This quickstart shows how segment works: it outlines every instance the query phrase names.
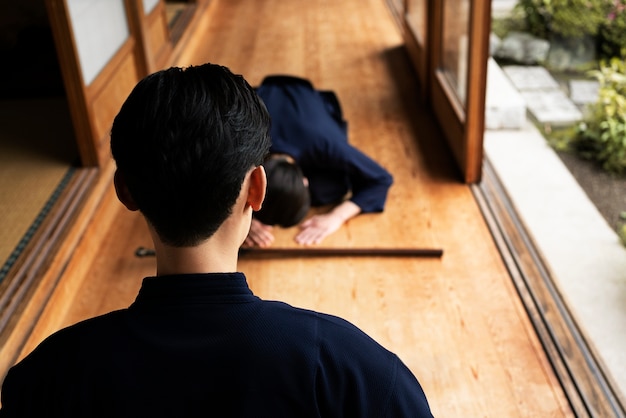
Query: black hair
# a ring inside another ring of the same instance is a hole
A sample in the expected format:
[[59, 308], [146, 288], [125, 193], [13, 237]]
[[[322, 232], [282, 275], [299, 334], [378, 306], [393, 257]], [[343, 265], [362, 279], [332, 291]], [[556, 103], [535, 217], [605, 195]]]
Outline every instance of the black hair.
[[304, 176], [299, 166], [282, 157], [272, 157], [263, 164], [267, 174], [267, 190], [262, 209], [254, 214], [255, 218], [266, 225], [277, 225], [283, 227], [289, 227], [297, 224], [305, 217], [310, 207], [310, 197], [308, 188], [305, 183]]
[[195, 245], [211, 236], [231, 213], [246, 174], [254, 167], [262, 164], [269, 151], [270, 141], [269, 133], [270, 117], [263, 103], [242, 76], [233, 74], [228, 68], [212, 64], [184, 68], [172, 68], [149, 75], [137, 84], [123, 105], [113, 124], [111, 132], [111, 150], [118, 167], [137, 206], [165, 243], [179, 247]]

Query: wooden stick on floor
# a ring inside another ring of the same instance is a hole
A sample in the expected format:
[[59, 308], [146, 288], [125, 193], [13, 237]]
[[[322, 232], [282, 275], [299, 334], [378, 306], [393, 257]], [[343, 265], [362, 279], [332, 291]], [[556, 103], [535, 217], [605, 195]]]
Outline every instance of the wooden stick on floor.
[[[260, 248], [254, 247], [240, 250], [240, 256], [280, 256], [303, 257], [345, 256], [378, 256], [401, 257], [440, 257], [444, 254], [442, 249], [401, 248], [313, 248], [309, 247], [301, 248]], [[155, 251], [144, 247], [139, 247], [134, 254], [138, 257], [149, 257], [155, 255]]]

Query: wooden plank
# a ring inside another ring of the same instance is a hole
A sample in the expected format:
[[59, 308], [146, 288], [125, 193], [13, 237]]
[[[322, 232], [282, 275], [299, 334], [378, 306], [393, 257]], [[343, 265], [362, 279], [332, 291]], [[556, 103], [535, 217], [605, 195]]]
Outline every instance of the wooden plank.
[[[100, 198], [96, 207], [88, 207], [92, 212], [87, 225], [82, 225], [83, 229], [75, 229], [75, 235], [68, 242], [75, 245], [63, 247], [65, 254], [59, 254], [58, 258], [62, 264], [50, 269], [48, 273], [50, 280], [60, 277], [59, 283], [45, 301], [41, 301], [39, 316], [31, 331], [28, 339], [22, 347], [18, 358], [22, 357], [34, 349], [36, 345], [53, 332], [78, 320], [75, 312], [80, 306], [80, 302], [86, 296], [82, 290], [83, 286], [91, 280], [92, 271], [96, 266], [101, 255], [98, 246], [93, 243], [100, 243], [109, 236], [118, 224], [117, 214], [123, 207], [117, 200], [115, 192], [111, 186], [112, 163], [100, 179], [101, 186], [107, 186], [98, 194]], [[100, 295], [91, 294], [88, 304], [93, 304], [96, 309], [101, 306], [99, 298], [107, 299], [106, 294]], [[90, 216], [87, 211], [81, 216]], [[72, 252], [69, 258], [67, 251]]]
[[[268, 73], [282, 72], [308, 77], [319, 87], [337, 91], [349, 123], [350, 141], [388, 167], [395, 179], [385, 212], [354, 218], [323, 244], [331, 246], [433, 247], [446, 249], [444, 258], [349, 257], [318, 259], [305, 258], [269, 259], [242, 258], [238, 264], [256, 295], [340, 316], [350, 320], [400, 357], [421, 381], [435, 416], [554, 417], [574, 416], [469, 187], [460, 182], [455, 163], [429, 110], [416, 101], [418, 86], [408, 57], [402, 47], [402, 38], [382, 1], [368, 0], [285, 2], [280, 0], [212, 1], [211, 19], [192, 35], [203, 42], [195, 42], [178, 57], [190, 57], [183, 65], [210, 61], [226, 65], [247, 77], [255, 85]], [[133, 256], [136, 247], [152, 245], [141, 215], [123, 210], [109, 189], [28, 343], [25, 352], [58, 327], [131, 304], [143, 277], [154, 273], [154, 259]], [[276, 230], [287, 246], [293, 245], [293, 230]], [[241, 25], [237, 22], [263, 22], [258, 25]]]
[[[443, 249], [396, 248], [382, 248], [378, 247], [358, 248], [302, 247], [291, 247], [287, 248], [271, 247], [265, 248], [251, 247], [240, 250], [239, 256], [248, 258], [253, 257], [342, 257], [346, 256], [357, 257], [439, 257], [443, 256]], [[157, 255], [154, 250], [143, 247], [139, 247], [135, 252], [136, 257], [148, 257]]]

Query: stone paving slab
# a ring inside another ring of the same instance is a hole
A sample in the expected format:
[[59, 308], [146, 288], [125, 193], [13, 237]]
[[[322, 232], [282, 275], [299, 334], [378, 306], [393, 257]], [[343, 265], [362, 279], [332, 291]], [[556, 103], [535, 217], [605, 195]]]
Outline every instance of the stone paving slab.
[[581, 120], [583, 116], [581, 112], [577, 107], [562, 90], [536, 91], [524, 91], [520, 92], [526, 103], [528, 109], [533, 116], [538, 122], [546, 124], [563, 125], [573, 124]]
[[587, 104], [594, 103], [598, 100], [599, 82], [592, 80], [571, 80], [569, 84], [570, 94], [570, 99], [575, 103], [579, 105], [583, 105]]
[[538, 66], [502, 66], [503, 70], [517, 89], [521, 91], [532, 90], [544, 90], [559, 89], [559, 84], [544, 67]]
[[[503, 70], [524, 99], [528, 110], [534, 119], [543, 124], [566, 125], [572, 124], [582, 120], [583, 116], [581, 111], [565, 92], [561, 88], [559, 84], [545, 68], [540, 66], [504, 66]], [[583, 94], [583, 85], [575, 85], [577, 93]], [[585, 91], [585, 98], [588, 99]]]
[[487, 84], [485, 110], [485, 127], [487, 130], [508, 129], [521, 129], [526, 123], [527, 108], [522, 96], [503, 72], [494, 59], [490, 57], [488, 61], [487, 72]]

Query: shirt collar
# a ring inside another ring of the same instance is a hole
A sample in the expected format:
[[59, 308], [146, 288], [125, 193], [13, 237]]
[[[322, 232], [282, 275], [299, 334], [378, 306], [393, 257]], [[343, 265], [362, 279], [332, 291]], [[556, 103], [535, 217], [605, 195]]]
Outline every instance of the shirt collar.
[[213, 273], [199, 274], [169, 275], [144, 278], [140, 292], [130, 309], [139, 309], [152, 306], [179, 305], [202, 303], [243, 303], [258, 300], [253, 294], [248, 285], [244, 273], [238, 272], [234, 273]]

